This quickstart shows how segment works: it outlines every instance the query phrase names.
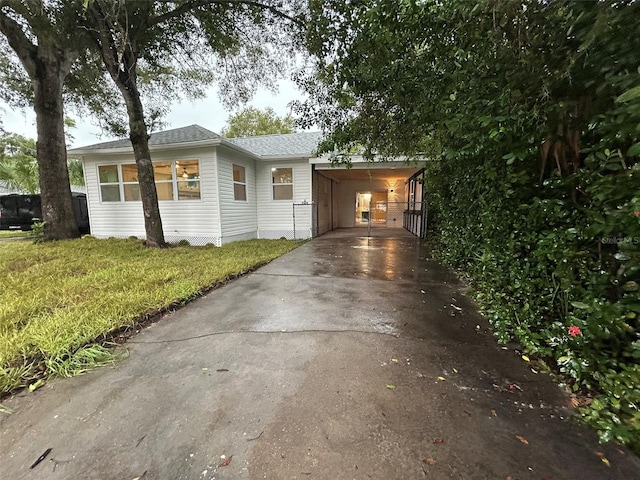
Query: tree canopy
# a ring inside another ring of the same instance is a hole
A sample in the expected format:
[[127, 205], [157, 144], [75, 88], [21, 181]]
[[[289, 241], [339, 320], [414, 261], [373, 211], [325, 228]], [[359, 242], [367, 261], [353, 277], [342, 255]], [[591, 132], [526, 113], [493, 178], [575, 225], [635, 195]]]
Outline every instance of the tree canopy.
[[252, 136], [272, 134], [286, 134], [295, 132], [295, 124], [293, 118], [289, 115], [280, 118], [271, 107], [261, 110], [254, 107], [247, 107], [236, 114], [230, 116], [227, 120], [227, 124], [223, 129], [221, 133], [228, 138], [235, 137]]

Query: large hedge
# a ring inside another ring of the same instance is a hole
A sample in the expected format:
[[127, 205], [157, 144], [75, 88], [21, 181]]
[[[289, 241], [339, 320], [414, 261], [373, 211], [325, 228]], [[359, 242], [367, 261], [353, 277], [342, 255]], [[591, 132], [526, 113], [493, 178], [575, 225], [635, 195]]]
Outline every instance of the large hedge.
[[574, 390], [592, 395], [582, 411], [585, 420], [597, 428], [603, 440], [615, 438], [640, 451], [640, 163], [640, 2], [611, 0], [598, 2], [485, 0], [378, 0], [370, 2], [310, 1], [314, 17], [308, 36], [308, 46], [316, 56], [316, 70], [300, 80], [309, 94], [309, 101], [298, 107], [308, 121], [333, 132], [324, 148], [347, 151], [360, 143], [371, 159], [400, 154], [428, 158], [427, 190], [441, 259], [465, 274], [500, 340], [518, 339], [529, 353], [535, 354], [565, 376]]

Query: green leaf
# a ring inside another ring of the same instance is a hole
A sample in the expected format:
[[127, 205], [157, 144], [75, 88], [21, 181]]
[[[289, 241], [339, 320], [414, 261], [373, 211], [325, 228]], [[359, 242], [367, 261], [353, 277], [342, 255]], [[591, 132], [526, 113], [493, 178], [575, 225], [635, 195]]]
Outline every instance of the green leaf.
[[584, 310], [588, 309], [591, 307], [587, 304], [582, 302], [577, 301], [573, 302], [572, 300], [571, 305], [574, 306], [576, 308]]
[[637, 86], [625, 92], [618, 97], [614, 100], [618, 103], [626, 102], [635, 98], [640, 97], [640, 86]]
[[639, 156], [640, 154], [640, 142], [638, 142], [630, 147], [626, 154], [628, 157]]

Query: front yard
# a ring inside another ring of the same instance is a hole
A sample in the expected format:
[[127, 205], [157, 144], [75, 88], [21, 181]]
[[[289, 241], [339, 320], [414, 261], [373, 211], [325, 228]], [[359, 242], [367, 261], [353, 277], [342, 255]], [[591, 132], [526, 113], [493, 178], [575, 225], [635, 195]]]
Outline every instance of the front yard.
[[26, 241], [0, 244], [0, 383], [0, 396], [22, 387], [36, 388], [48, 377], [55, 375], [72, 376], [94, 366], [112, 362], [114, 357], [103, 345], [113, 338], [113, 334], [144, 320], [168, 308], [184, 303], [211, 288], [274, 259], [296, 248], [300, 243], [284, 240], [254, 240], [231, 243], [220, 248], [212, 246], [201, 247], [179, 246], [161, 250], [144, 248], [138, 239], [117, 239], [101, 240], [88, 237], [78, 240], [37, 244]]

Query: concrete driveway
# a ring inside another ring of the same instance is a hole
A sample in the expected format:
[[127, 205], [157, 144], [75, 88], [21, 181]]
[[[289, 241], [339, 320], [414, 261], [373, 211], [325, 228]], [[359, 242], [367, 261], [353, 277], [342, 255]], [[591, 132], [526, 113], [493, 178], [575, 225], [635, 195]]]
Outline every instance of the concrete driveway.
[[[251, 274], [214, 291], [138, 333], [127, 345], [128, 357], [113, 367], [99, 369], [78, 378], [55, 380], [33, 393], [23, 392], [3, 403], [15, 413], [1, 416], [0, 477], [4, 479], [423, 479], [640, 479], [640, 461], [623, 448], [598, 445], [594, 432], [569, 420], [572, 411], [566, 395], [543, 374], [535, 374], [514, 350], [499, 347], [454, 275], [427, 257], [416, 238], [397, 230], [394, 237], [359, 237], [340, 232], [320, 237]], [[49, 456], [32, 470], [29, 466], [49, 447]]]

